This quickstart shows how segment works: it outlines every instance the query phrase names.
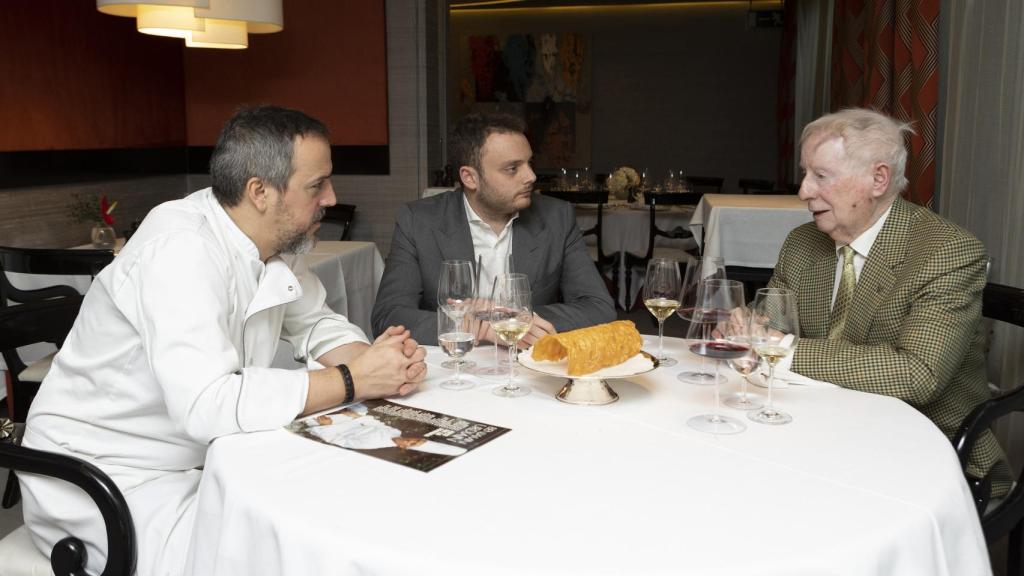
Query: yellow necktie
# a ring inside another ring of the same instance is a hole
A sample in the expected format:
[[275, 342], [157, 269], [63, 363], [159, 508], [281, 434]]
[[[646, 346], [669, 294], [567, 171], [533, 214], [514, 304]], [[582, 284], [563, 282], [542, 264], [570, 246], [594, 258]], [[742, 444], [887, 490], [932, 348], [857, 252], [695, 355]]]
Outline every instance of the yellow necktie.
[[854, 259], [855, 251], [847, 244], [841, 248], [843, 259], [843, 268], [839, 287], [830, 317], [830, 328], [828, 334], [828, 339], [840, 339], [844, 329], [849, 306], [856, 284], [856, 276], [854, 266]]

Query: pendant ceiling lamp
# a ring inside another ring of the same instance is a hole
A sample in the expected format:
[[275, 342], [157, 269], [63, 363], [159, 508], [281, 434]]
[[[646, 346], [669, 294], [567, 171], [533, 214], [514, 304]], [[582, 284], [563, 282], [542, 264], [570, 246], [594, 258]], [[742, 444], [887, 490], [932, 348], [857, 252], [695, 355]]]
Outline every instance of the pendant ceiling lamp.
[[104, 14], [136, 18], [137, 29], [143, 33], [184, 39], [187, 47], [242, 49], [248, 47], [248, 33], [273, 33], [283, 29], [283, 15], [282, 0], [147, 0], [144, 4], [134, 0], [97, 0], [97, 9]]

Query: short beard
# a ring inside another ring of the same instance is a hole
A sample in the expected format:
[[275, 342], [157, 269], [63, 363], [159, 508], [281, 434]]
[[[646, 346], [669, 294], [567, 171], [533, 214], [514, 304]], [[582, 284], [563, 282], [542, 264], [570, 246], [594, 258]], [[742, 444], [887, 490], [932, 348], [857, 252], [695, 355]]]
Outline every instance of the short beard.
[[[318, 241], [317, 236], [309, 234], [309, 228], [287, 234], [283, 232], [279, 235], [277, 243], [277, 253], [282, 254], [307, 254], [314, 248]], [[310, 227], [315, 223], [320, 221], [323, 217], [326, 209], [320, 208]]]

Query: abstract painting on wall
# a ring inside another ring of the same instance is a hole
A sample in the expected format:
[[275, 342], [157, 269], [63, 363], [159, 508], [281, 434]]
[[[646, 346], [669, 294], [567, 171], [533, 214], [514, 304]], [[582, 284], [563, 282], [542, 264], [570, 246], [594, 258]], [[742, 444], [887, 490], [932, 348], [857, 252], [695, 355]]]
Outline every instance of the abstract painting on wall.
[[553, 33], [468, 36], [458, 44], [458, 95], [456, 109], [457, 116], [479, 110], [501, 111], [517, 115], [525, 119], [536, 166], [542, 169], [590, 165], [590, 107], [588, 41], [581, 35], [569, 32]]

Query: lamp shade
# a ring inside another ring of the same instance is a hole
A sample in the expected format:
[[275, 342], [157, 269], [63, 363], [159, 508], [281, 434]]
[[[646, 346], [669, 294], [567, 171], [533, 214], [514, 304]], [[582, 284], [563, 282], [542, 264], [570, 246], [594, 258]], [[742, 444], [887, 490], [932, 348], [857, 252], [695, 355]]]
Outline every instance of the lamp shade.
[[205, 31], [190, 31], [185, 38], [186, 47], [207, 48], [243, 49], [248, 47], [247, 23], [243, 21], [224, 20], [205, 18]]
[[140, 5], [159, 6], [174, 6], [196, 8], [208, 8], [211, 0], [146, 0], [144, 3], [137, 0], [96, 0], [97, 10], [103, 13], [116, 16], [133, 17], [137, 17], [137, 9]]
[[226, 20], [245, 21], [249, 33], [270, 33], [277, 32], [283, 29], [283, 9], [281, 0], [209, 0], [207, 7], [196, 7], [195, 11], [196, 17], [210, 18]]
[[205, 31], [206, 24], [205, 19], [195, 17], [193, 8], [182, 6], [161, 6], [147, 5], [138, 5], [136, 17], [137, 28], [139, 32], [155, 35], [184, 38], [192, 31]]
[[142, 33], [183, 38], [189, 47], [226, 48], [238, 49], [248, 47], [248, 33], [273, 33], [283, 29], [283, 0], [143, 0], [96, 0], [97, 10], [110, 15], [136, 18], [137, 29]]

